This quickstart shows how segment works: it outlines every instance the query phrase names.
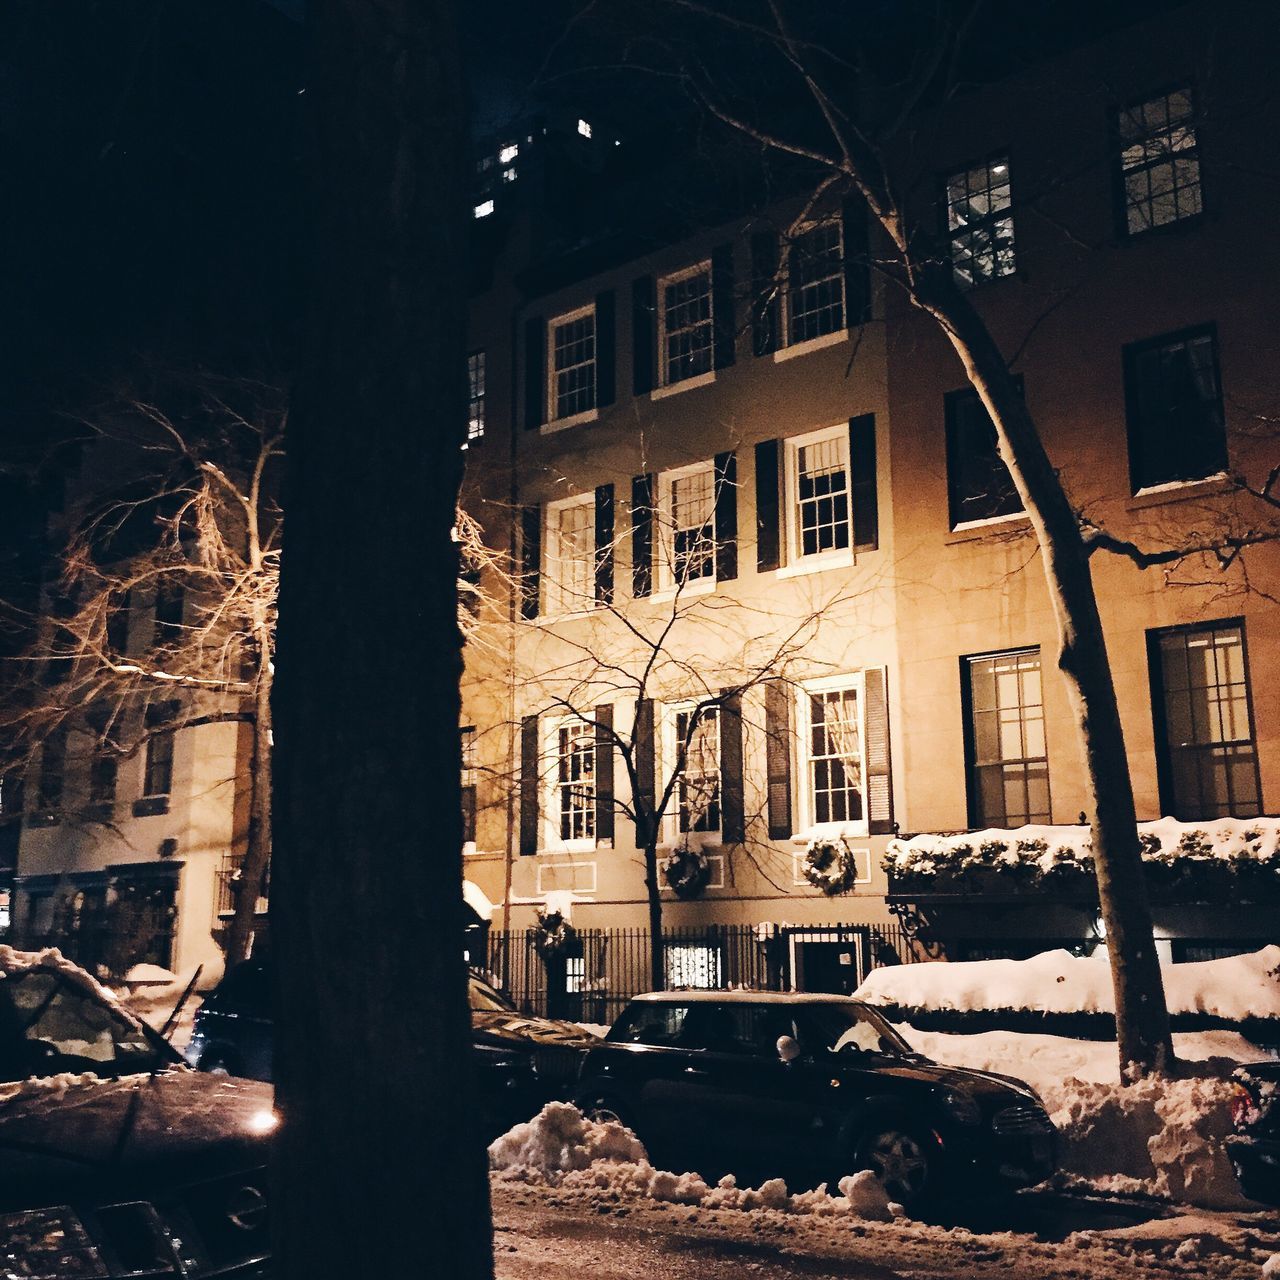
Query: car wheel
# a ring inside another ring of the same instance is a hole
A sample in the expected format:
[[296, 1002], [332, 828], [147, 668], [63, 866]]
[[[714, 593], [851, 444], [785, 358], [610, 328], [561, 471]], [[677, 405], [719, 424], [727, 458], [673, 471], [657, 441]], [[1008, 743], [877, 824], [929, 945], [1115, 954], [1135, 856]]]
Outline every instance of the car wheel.
[[864, 1133], [855, 1146], [855, 1156], [858, 1167], [874, 1172], [892, 1199], [906, 1206], [920, 1203], [931, 1190], [934, 1170], [934, 1150], [932, 1145], [907, 1129], [893, 1123], [885, 1123]]

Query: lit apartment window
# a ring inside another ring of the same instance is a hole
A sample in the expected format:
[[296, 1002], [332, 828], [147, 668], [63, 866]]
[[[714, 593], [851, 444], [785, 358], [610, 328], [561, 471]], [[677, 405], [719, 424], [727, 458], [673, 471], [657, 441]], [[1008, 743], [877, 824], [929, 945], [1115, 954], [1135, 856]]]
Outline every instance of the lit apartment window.
[[787, 440], [788, 529], [790, 540], [790, 561], [795, 562], [846, 551], [851, 547], [849, 429], [842, 426]]
[[585, 138], [590, 139], [592, 136], [592, 127], [589, 122], [584, 119], [579, 118], [577, 124], [577, 130], [578, 134]]
[[551, 420], [565, 419], [596, 408], [596, 321], [594, 305], [552, 321], [550, 325], [551, 340], [549, 344], [549, 412]]
[[1149, 637], [1163, 811], [1188, 822], [1225, 816], [1250, 817], [1262, 813], [1258, 761], [1252, 720], [1243, 623], [1230, 621], [1153, 633]]
[[485, 434], [485, 396], [486, 358], [484, 350], [471, 353], [468, 358], [469, 413], [467, 440], [472, 441], [479, 439]]
[[495, 209], [495, 203], [493, 199], [487, 199], [474, 206], [474, 218], [479, 219], [492, 215]]
[[1228, 463], [1215, 331], [1211, 325], [1126, 346], [1124, 354], [1131, 480], [1134, 490], [1204, 478], [1226, 470]]
[[692, 833], [715, 833], [721, 830], [721, 784], [719, 707], [707, 707], [698, 712], [694, 706], [672, 707], [667, 718], [664, 757], [679, 774], [676, 790], [676, 807], [669, 824], [676, 838]]
[[1203, 208], [1199, 157], [1193, 100], [1189, 89], [1178, 89], [1118, 111], [1117, 130], [1125, 231], [1133, 235], [1199, 215]]
[[563, 841], [594, 839], [595, 832], [595, 726], [575, 720], [561, 724], [556, 731], [556, 765], [554, 806], [552, 811], [557, 821], [559, 837]]
[[946, 212], [953, 270], [958, 283], [967, 288], [1015, 272], [1014, 232], [1011, 208], [1009, 161], [1007, 157], [999, 157], [975, 167], [951, 174], [946, 181]]
[[945, 418], [949, 511], [951, 527], [1008, 516], [1023, 511], [1023, 505], [1009, 472], [998, 451], [996, 431], [984, 404], [974, 389], [967, 388], [946, 395]]
[[863, 677], [859, 674], [809, 684], [800, 693], [803, 810], [808, 823], [862, 823], [866, 821], [863, 713]]
[[661, 585], [665, 587], [683, 587], [700, 582], [713, 582], [715, 577], [715, 480], [713, 463], [707, 462], [661, 476], [661, 514], [662, 520]]
[[786, 303], [788, 344], [793, 345], [842, 330], [845, 324], [844, 275], [842, 231], [840, 219], [831, 219], [805, 229], [794, 237], [788, 250]]
[[547, 543], [546, 564], [549, 613], [569, 613], [595, 607], [595, 505], [593, 495], [589, 495], [551, 504], [547, 508]]
[[713, 365], [713, 333], [711, 263], [705, 262], [685, 271], [661, 278], [659, 285], [660, 308], [659, 314], [662, 381], [667, 386], [711, 372]]
[[975, 827], [1011, 827], [1050, 820], [1050, 799], [1039, 649], [965, 658], [965, 665], [969, 769], [970, 824]]
[[719, 989], [722, 985], [722, 967], [719, 947], [706, 944], [664, 943], [664, 962], [666, 986], [670, 990], [693, 989]]
[[465, 727], [460, 730], [461, 779], [463, 831], [463, 842], [474, 844], [476, 837], [476, 807], [477, 785], [476, 758], [476, 732], [474, 727]]

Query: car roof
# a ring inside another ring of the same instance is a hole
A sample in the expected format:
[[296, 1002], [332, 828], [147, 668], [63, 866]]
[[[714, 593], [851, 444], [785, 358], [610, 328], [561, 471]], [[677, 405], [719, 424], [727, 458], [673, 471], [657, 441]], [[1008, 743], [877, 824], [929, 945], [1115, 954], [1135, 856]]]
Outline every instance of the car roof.
[[834, 993], [733, 990], [724, 991], [699, 989], [698, 990], [649, 992], [635, 996], [634, 1003], [675, 1003], [702, 1002], [759, 1004], [763, 1003], [788, 1005], [792, 1004], [841, 1003], [861, 1005], [858, 1001], [849, 996]]

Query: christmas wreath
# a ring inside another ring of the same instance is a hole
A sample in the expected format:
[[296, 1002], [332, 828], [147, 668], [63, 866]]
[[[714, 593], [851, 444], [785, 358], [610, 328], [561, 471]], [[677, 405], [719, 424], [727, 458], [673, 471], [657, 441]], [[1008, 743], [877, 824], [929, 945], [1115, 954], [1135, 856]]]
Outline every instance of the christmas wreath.
[[856, 863], [853, 853], [841, 836], [833, 839], [816, 839], [811, 842], [806, 853], [803, 865], [803, 873], [808, 882], [830, 897], [846, 892], [856, 881]]
[[709, 858], [699, 850], [683, 847], [674, 851], [659, 864], [666, 882], [678, 898], [687, 900], [700, 896], [707, 886], [711, 875], [711, 866]]
[[556, 909], [548, 910], [540, 909], [537, 914], [537, 924], [535, 932], [535, 947], [544, 958], [558, 958], [568, 955], [577, 942], [577, 931], [560, 910]]

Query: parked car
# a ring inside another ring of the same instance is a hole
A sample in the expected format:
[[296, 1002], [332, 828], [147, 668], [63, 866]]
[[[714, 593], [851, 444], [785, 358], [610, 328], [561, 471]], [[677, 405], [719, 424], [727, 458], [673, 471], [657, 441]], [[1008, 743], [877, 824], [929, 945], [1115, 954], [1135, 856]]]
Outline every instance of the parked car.
[[0, 1276], [63, 1277], [266, 1277], [268, 1269], [267, 1150], [276, 1121], [270, 1088], [254, 1082], [218, 1079], [189, 1070], [163, 1038], [121, 1008], [90, 976], [54, 953], [24, 954], [0, 946]]
[[856, 1000], [843, 996], [746, 992], [668, 992], [640, 996], [631, 1003], [584, 1063], [576, 1101], [589, 1116], [621, 1119], [652, 1149], [695, 1163], [708, 1161], [736, 1172], [815, 1173], [831, 1181], [862, 1168], [874, 1170], [892, 1197], [905, 1205], [918, 1204], [943, 1188], [1016, 1187], [1038, 1183], [1055, 1169], [1056, 1132], [1033, 1089], [1014, 1078], [938, 1065], [916, 1053], [882, 1016]]
[[1280, 1206], [1280, 1060], [1239, 1066], [1233, 1074], [1234, 1095], [1232, 1102], [1232, 1114], [1236, 1133], [1227, 1138], [1227, 1149], [1243, 1193], [1251, 1200]]
[[[583, 1055], [600, 1040], [575, 1024], [521, 1014], [496, 988], [474, 975], [469, 976], [469, 997], [481, 1108], [486, 1129], [502, 1129], [533, 1114], [545, 1101], [572, 1095]], [[188, 1063], [201, 1070], [265, 1080], [271, 1079], [272, 1043], [271, 973], [267, 959], [248, 961], [232, 969], [196, 1012], [193, 1034], [186, 1051]]]

